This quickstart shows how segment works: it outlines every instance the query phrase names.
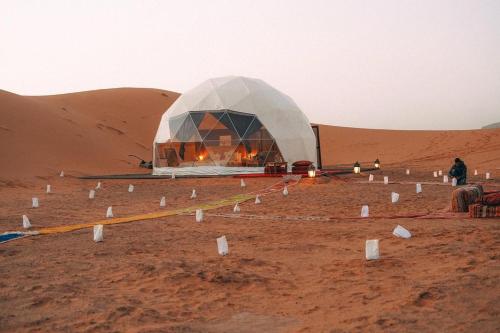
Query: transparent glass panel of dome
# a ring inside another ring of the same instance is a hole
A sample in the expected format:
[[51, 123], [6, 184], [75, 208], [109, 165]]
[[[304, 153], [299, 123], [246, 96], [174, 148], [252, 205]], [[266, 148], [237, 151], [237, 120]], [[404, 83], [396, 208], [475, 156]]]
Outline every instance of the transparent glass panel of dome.
[[173, 142], [201, 142], [201, 138], [197, 129], [190, 115], [188, 114], [184, 121], [177, 131], [175, 135], [172, 139]]
[[194, 166], [214, 166], [218, 164], [212, 159], [211, 155], [210, 155], [205, 143], [200, 143], [196, 148], [196, 154]]
[[239, 166], [248, 167], [255, 167], [262, 166], [259, 162], [257, 153], [259, 145], [257, 141], [251, 142], [245, 141], [247, 142], [242, 142], [238, 145], [229, 161]]
[[237, 151], [241, 156], [241, 160], [242, 166], [264, 166], [266, 160], [270, 152], [273, 148], [274, 140], [245, 140], [238, 146]]
[[275, 162], [280, 162], [278, 163], [284, 162], [284, 160], [280, 151], [275, 141], [273, 140], [271, 145], [268, 149], [264, 164], [266, 163]]
[[231, 121], [237, 133], [240, 138], [243, 138], [249, 127], [254, 120], [255, 116], [253, 115], [246, 114], [232, 111], [228, 111], [227, 114]]
[[189, 112], [190, 115], [196, 128], [200, 128], [199, 127], [207, 112], [201, 111], [193, 111]]
[[244, 140], [273, 140], [272, 136], [262, 124], [258, 119], [259, 118], [255, 117], [252, 122], [249, 126], [245, 133], [243, 137]]
[[179, 129], [187, 118], [188, 114], [187, 113], [174, 117], [170, 118], [169, 120], [170, 138], [174, 138], [176, 135]]
[[241, 164], [237, 164], [236, 161], [230, 161], [234, 153], [234, 152], [238, 145], [238, 142], [226, 141], [228, 142], [217, 140], [205, 140], [203, 143], [210, 158], [214, 161], [215, 165], [220, 166], [238, 166]]
[[219, 117], [217, 125], [213, 128], [210, 131], [204, 138], [204, 140], [209, 140], [214, 141], [223, 139], [227, 141], [230, 136], [233, 143], [234, 142], [241, 140], [231, 120], [226, 112], [211, 112], [215, 117]]
[[[219, 122], [220, 117], [222, 117], [224, 113], [222, 112], [215, 114], [211, 112], [203, 112], [203, 117], [196, 118], [198, 122], [198, 119], [200, 123], [194, 122], [202, 139], [205, 139], [212, 129], [224, 129], [224, 125]], [[199, 120], [199, 118], [201, 118], [201, 120]]]

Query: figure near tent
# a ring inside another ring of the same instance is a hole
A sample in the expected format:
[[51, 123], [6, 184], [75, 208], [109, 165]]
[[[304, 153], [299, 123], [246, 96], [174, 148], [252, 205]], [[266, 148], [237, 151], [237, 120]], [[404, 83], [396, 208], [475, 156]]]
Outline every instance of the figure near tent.
[[466, 185], [467, 181], [467, 168], [465, 164], [461, 159], [457, 157], [454, 164], [449, 171], [448, 175], [457, 179], [457, 185]]

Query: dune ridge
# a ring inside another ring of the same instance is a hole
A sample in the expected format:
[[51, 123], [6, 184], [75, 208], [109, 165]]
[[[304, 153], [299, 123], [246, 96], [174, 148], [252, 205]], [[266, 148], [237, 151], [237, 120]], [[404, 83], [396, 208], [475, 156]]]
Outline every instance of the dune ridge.
[[78, 175], [91, 173], [114, 172], [137, 172], [137, 161], [126, 155], [133, 154], [149, 159], [151, 155], [151, 146], [161, 115], [178, 97], [178, 93], [157, 89], [135, 88], [117, 88], [47, 96], [23, 96], [0, 90], [0, 179], [11, 181], [17, 179], [26, 179], [52, 175], [63, 169], [68, 173]]
[[[132, 153], [150, 161], [152, 156], [151, 145], [161, 117], [165, 110], [175, 101], [179, 94], [171, 91], [147, 88], [115, 88], [45, 96], [23, 96], [0, 90], [0, 182], [16, 185], [16, 180], [26, 180], [57, 175], [61, 169], [72, 175], [144, 172], [136, 166], [138, 161], [127, 155]], [[433, 131], [363, 129], [324, 125], [320, 125], [320, 135], [323, 166], [352, 163], [358, 160], [365, 162], [380, 158], [382, 165], [424, 168], [447, 168], [456, 156], [463, 158], [471, 169], [492, 170], [500, 165], [500, 129]]]

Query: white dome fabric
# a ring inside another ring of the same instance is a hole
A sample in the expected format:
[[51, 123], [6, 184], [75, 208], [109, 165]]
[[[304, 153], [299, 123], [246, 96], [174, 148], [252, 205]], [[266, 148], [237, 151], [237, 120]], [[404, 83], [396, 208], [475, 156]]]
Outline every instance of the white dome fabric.
[[[234, 76], [210, 79], [181, 95], [163, 115], [155, 139], [155, 144], [166, 143], [171, 137], [169, 122], [171, 118], [193, 111], [207, 111], [228, 110], [255, 115], [274, 138], [283, 157], [290, 167], [293, 162], [301, 160], [317, 161], [316, 152], [316, 139], [308, 119], [291, 98], [259, 79]], [[170, 173], [164, 168], [154, 167], [154, 174], [161, 174]]]

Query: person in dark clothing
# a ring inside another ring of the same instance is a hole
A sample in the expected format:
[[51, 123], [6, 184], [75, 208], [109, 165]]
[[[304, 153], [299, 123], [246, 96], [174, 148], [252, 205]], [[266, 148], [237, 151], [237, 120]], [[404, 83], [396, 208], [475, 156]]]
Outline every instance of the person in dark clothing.
[[457, 185], [465, 185], [467, 182], [467, 168], [465, 164], [459, 157], [455, 158], [455, 163], [451, 168], [449, 171], [448, 175], [457, 179]]

